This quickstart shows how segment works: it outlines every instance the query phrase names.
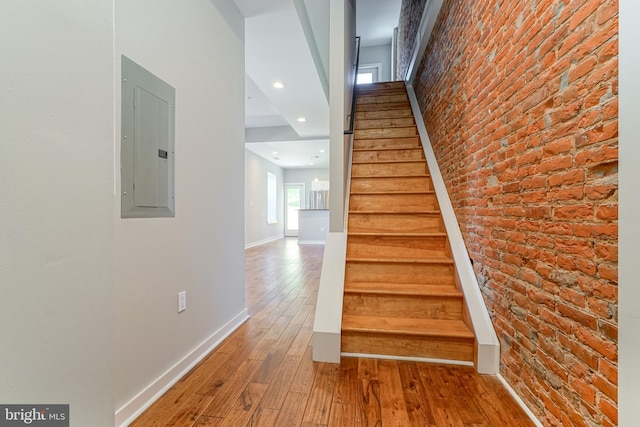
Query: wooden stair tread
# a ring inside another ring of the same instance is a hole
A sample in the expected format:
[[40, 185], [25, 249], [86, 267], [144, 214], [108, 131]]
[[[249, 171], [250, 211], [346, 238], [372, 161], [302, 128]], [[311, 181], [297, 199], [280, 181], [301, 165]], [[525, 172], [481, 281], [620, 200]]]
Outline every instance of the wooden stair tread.
[[347, 257], [345, 262], [355, 262], [376, 263], [399, 264], [448, 264], [453, 265], [454, 263], [453, 259], [446, 257], [432, 257], [416, 259], [417, 258], [375, 258], [353, 257]]
[[354, 161], [353, 164], [363, 165], [366, 164], [381, 164], [386, 163], [384, 164], [411, 163], [425, 163], [426, 166], [426, 164], [425, 159], [403, 159], [401, 160], [391, 160], [369, 161], [359, 161], [361, 162]]
[[384, 146], [386, 147], [370, 148], [372, 147], [362, 148], [356, 148], [354, 147], [353, 151], [355, 152], [384, 151], [388, 151], [411, 150], [421, 150], [423, 146], [409, 147], [404, 147]]
[[374, 236], [387, 237], [445, 237], [448, 235], [444, 232], [348, 232], [348, 235], [353, 236], [369, 236], [376, 237]]
[[464, 322], [460, 320], [427, 319], [392, 317], [366, 316], [344, 315], [342, 321], [342, 332], [374, 333], [381, 334], [409, 335], [425, 337], [442, 337], [466, 339], [474, 339], [474, 334]]
[[344, 289], [345, 293], [356, 293], [377, 295], [430, 296], [461, 297], [463, 296], [462, 292], [453, 285], [435, 285], [407, 283], [373, 282], [347, 282]]
[[430, 178], [432, 174], [424, 172], [420, 174], [403, 174], [385, 175], [381, 175], [359, 176], [353, 176], [352, 179], [361, 179], [365, 180], [370, 179], [377, 179], [400, 178], [416, 178], [423, 177]]
[[404, 174], [392, 175], [384, 175], [362, 176], [357, 176], [351, 178], [353, 179], [360, 179], [364, 180], [371, 179], [378, 179], [401, 178], [410, 178], [427, 177], [431, 177], [431, 173], [424, 173], [420, 175], [413, 174], [415, 175]]
[[381, 211], [383, 210], [375, 211], [366, 211], [362, 210], [360, 211], [356, 211], [350, 210], [349, 215], [353, 214], [370, 215], [385, 215], [389, 214], [398, 215], [420, 215], [424, 214], [429, 215], [439, 215], [441, 211], [437, 210], [412, 211], [402, 212], [404, 211]]
[[410, 190], [406, 191], [381, 191], [383, 192], [367, 191], [364, 192], [360, 191], [353, 191], [349, 194], [354, 195], [387, 195], [385, 194], [394, 195], [400, 195], [423, 194], [427, 194], [431, 195], [436, 193], [432, 190], [425, 190], [419, 191]]

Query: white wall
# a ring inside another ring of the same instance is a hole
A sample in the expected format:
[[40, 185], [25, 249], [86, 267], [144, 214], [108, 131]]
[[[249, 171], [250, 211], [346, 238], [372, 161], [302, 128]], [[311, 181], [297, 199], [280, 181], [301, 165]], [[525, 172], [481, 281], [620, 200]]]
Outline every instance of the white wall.
[[386, 45], [361, 47], [360, 52], [360, 59], [359, 63], [361, 67], [367, 65], [375, 65], [380, 64], [381, 68], [381, 71], [378, 77], [379, 81], [391, 81], [391, 44]]
[[[249, 150], [245, 150], [245, 222], [245, 248], [283, 237], [284, 229], [284, 188], [283, 169]], [[267, 224], [267, 171], [275, 174], [277, 178], [277, 224]]]
[[108, 0], [45, 2], [38, 0], [9, 0], [3, 2], [0, 17], [0, 50], [3, 54], [0, 75], [0, 274], [0, 403], [70, 403], [71, 426], [113, 426], [113, 209], [113, 139], [112, 2]]
[[[120, 219], [120, 199], [116, 196], [115, 235], [115, 288], [116, 292], [115, 401], [120, 421], [165, 386], [228, 329], [227, 323], [241, 321], [245, 310], [244, 289], [244, 202], [244, 65], [243, 18], [230, 0], [223, 16], [211, 0], [176, 1], [172, 0], [120, 0], [116, 2], [115, 18], [117, 118], [116, 134], [120, 139], [120, 54], [125, 55], [176, 88], [176, 152], [175, 156], [176, 218]], [[187, 311], [177, 314], [177, 293], [183, 290], [187, 291]], [[119, 195], [119, 173], [115, 173]]]
[[318, 180], [325, 181], [329, 180], [329, 169], [325, 168], [297, 168], [293, 169], [284, 169], [284, 183], [305, 183], [305, 206], [302, 208], [309, 208], [310, 199], [309, 198], [309, 193], [312, 189], [312, 181], [317, 178]]
[[640, 4], [635, 0], [620, 0], [619, 7], [620, 14], [619, 43], [620, 62], [619, 71], [620, 84], [619, 91], [619, 142], [620, 146], [619, 161], [620, 202], [619, 209], [619, 254], [619, 397], [619, 426], [624, 427], [637, 426], [640, 419], [640, 366], [640, 341], [637, 336], [640, 329], [640, 287], [638, 283], [640, 276], [638, 257], [640, 253], [640, 220], [638, 216], [640, 209], [640, 197], [636, 186], [640, 181], [640, 146], [639, 142], [640, 128], [640, 83], [637, 76], [640, 65], [640, 53], [637, 48], [637, 42], [640, 38], [640, 27], [636, 24], [640, 18]]

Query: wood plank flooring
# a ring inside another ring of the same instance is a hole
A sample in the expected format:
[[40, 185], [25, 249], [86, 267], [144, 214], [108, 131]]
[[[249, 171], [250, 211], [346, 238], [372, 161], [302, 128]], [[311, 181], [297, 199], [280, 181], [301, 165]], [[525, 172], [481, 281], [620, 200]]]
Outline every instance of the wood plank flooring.
[[246, 250], [246, 281], [247, 305], [252, 317], [170, 389], [130, 426], [137, 427], [161, 426], [300, 427], [338, 426], [345, 427], [397, 427], [530, 426], [534, 425], [495, 378], [476, 374], [473, 368], [468, 367], [387, 360], [343, 358], [340, 365], [313, 362], [311, 354], [312, 326], [323, 252], [323, 246], [298, 246], [296, 238], [288, 238]]

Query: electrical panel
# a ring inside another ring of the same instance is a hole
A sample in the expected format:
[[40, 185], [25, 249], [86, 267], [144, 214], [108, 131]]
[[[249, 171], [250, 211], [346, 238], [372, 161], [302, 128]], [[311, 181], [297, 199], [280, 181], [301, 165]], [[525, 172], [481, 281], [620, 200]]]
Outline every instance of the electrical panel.
[[174, 182], [175, 148], [175, 89], [171, 86], [125, 56], [122, 56], [121, 182], [121, 218], [175, 217], [175, 186]]

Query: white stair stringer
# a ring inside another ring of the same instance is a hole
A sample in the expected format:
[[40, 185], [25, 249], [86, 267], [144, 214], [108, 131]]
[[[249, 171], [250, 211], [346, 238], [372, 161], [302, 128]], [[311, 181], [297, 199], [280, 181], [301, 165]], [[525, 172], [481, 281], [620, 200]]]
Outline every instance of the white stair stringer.
[[420, 138], [422, 143], [428, 167], [448, 237], [457, 273], [476, 337], [476, 370], [482, 374], [497, 375], [499, 371], [500, 355], [500, 345], [485, 304], [475, 275], [470, 260], [448, 193], [429, 139], [422, 115], [412, 86], [407, 84], [407, 91]]

